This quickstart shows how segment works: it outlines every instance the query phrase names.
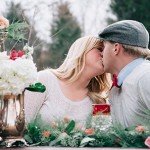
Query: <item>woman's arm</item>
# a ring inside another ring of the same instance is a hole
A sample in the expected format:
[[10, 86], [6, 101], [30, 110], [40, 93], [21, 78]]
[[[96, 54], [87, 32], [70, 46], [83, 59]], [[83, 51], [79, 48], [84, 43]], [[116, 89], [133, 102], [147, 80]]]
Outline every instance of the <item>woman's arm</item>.
[[[45, 100], [46, 100], [47, 90], [46, 88], [46, 91], [43, 93], [37, 92], [33, 92], [26, 90], [24, 96], [24, 102], [25, 118], [27, 123], [28, 123], [36, 118], [37, 115]], [[38, 82], [40, 82], [47, 87], [46, 85], [48, 77], [47, 76], [47, 75], [46, 71], [40, 71], [38, 74]]]

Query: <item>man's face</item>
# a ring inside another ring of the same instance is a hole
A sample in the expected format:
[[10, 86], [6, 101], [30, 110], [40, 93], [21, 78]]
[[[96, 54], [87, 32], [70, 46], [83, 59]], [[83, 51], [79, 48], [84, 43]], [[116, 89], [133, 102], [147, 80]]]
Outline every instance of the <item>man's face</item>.
[[103, 59], [102, 57], [102, 59], [104, 67], [105, 72], [112, 73], [114, 57], [113, 58], [114, 55], [113, 54], [114, 44], [113, 44], [108, 41], [104, 41], [103, 44], [104, 44], [104, 48], [102, 54]]

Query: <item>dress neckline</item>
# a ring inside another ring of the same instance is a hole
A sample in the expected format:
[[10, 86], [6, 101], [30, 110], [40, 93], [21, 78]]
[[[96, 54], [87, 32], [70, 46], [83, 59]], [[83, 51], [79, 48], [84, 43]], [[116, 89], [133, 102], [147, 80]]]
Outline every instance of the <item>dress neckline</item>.
[[79, 105], [84, 103], [88, 103], [86, 102], [90, 100], [89, 96], [88, 96], [83, 99], [79, 101], [74, 101], [66, 97], [62, 91], [60, 86], [59, 81], [55, 74], [52, 72], [53, 75], [56, 81], [56, 85], [58, 90], [59, 90], [60, 95], [63, 97], [66, 102], [71, 104], [74, 105]]

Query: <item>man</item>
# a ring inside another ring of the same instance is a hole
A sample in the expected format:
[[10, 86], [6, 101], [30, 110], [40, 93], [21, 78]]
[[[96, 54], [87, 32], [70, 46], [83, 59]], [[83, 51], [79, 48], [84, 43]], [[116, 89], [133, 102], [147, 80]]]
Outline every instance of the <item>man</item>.
[[150, 109], [150, 61], [144, 59], [148, 56], [150, 56], [150, 52], [148, 48], [149, 36], [148, 32], [142, 23], [136, 21], [130, 20], [120, 21], [115, 23], [108, 26], [102, 31], [99, 34], [99, 38], [104, 40], [104, 48], [102, 53], [103, 59], [103, 63], [105, 71], [112, 74], [114, 77], [114, 81], [111, 90], [109, 99], [111, 104], [111, 112], [113, 121], [119, 122], [125, 127], [142, 124], [140, 118], [146, 116], [145, 110]]

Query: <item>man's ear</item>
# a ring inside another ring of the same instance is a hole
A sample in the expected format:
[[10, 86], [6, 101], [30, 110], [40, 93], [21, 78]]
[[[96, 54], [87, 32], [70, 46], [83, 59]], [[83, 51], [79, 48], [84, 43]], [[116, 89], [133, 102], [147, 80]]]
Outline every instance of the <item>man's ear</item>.
[[121, 45], [122, 44], [116, 43], [114, 45], [114, 51], [113, 51], [115, 55], [118, 55], [121, 49]]

